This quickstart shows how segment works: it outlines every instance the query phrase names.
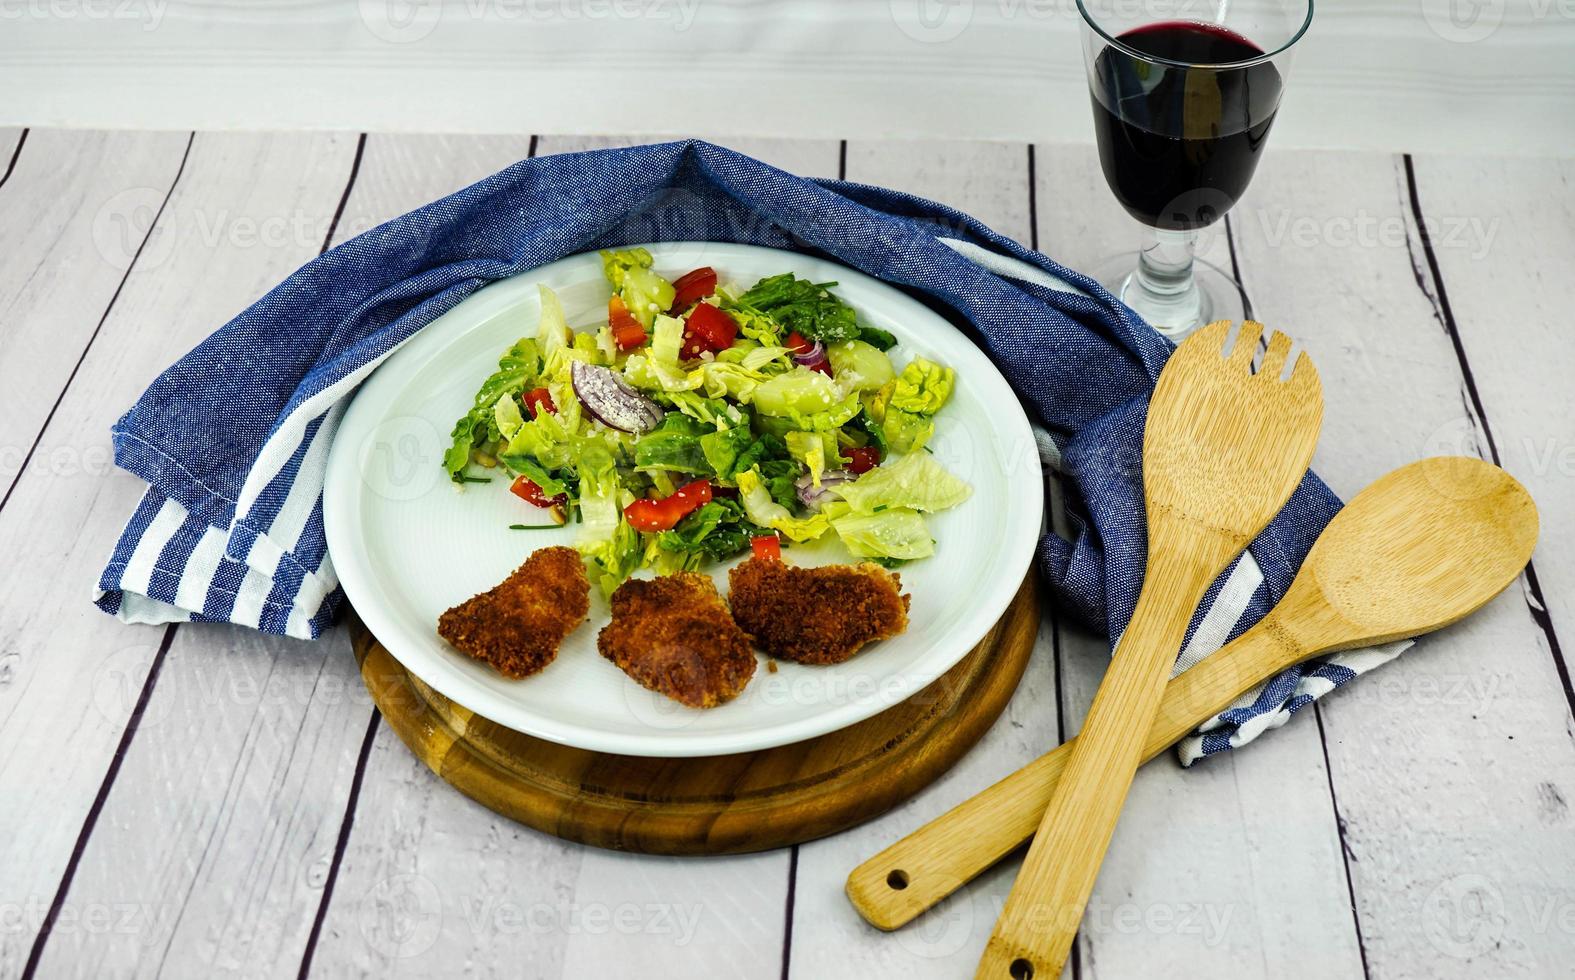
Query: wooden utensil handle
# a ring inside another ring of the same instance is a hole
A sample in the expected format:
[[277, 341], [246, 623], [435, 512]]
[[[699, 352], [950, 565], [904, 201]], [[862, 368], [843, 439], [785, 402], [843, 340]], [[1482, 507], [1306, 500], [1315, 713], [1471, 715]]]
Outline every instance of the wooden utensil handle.
[[[1035, 833], [1077, 741], [1075, 737], [965, 801], [864, 862], [849, 875], [846, 888], [850, 901], [863, 918], [882, 930], [899, 929], [1001, 859]], [[1271, 634], [1272, 614], [1204, 661], [1169, 682], [1143, 748], [1142, 761], [1150, 761], [1265, 678], [1303, 658], [1301, 653], [1285, 649]]]
[[1059, 977], [1139, 761], [1168, 677], [1191, 616], [1212, 577], [1211, 570], [1224, 567], [1207, 542], [1185, 542], [1151, 539], [1151, 549], [1168, 551], [1157, 561], [1151, 552], [1149, 569], [1171, 569], [1146, 580], [1132, 617], [1099, 688], [1072, 753], [981, 960], [977, 976], [997, 980]]

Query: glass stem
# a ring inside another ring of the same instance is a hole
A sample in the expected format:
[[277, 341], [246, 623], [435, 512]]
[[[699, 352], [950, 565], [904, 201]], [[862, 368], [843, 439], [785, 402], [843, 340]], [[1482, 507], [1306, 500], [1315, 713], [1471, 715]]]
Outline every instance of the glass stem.
[[1209, 320], [1211, 305], [1206, 294], [1199, 288], [1193, 274], [1197, 232], [1193, 231], [1152, 229], [1139, 255], [1138, 266], [1120, 291], [1122, 300], [1163, 334], [1176, 341]]
[[1142, 290], [1157, 297], [1174, 298], [1193, 289], [1193, 271], [1196, 231], [1152, 229], [1150, 238], [1140, 253], [1136, 274], [1137, 282]]

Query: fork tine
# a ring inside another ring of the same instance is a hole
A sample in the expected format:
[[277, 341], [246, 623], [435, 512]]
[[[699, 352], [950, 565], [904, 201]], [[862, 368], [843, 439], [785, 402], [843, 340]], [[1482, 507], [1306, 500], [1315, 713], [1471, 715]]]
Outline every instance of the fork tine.
[[1296, 357], [1293, 369], [1288, 380], [1292, 384], [1304, 386], [1310, 385], [1321, 389], [1321, 382], [1316, 367], [1309, 356], [1305, 351], [1300, 351]]
[[1201, 327], [1181, 343], [1178, 353], [1183, 352], [1189, 357], [1223, 356], [1224, 349], [1232, 324], [1228, 319], [1209, 323]]
[[1245, 320], [1242, 325], [1227, 362], [1245, 372], [1250, 371], [1250, 364], [1256, 352], [1263, 325], [1257, 321]]
[[1275, 331], [1272, 335], [1258, 373], [1277, 381], [1283, 371], [1286, 359], [1292, 347], [1292, 341], [1287, 335], [1279, 331]]

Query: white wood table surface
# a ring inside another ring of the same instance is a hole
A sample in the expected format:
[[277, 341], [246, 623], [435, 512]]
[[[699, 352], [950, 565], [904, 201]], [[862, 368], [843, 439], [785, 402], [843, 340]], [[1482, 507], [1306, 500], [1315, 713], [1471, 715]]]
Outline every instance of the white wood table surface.
[[[524, 157], [629, 139], [0, 130], [0, 867], [0, 977], [466, 976], [948, 977], [970, 975], [1012, 878], [1009, 861], [906, 930], [886, 935], [863, 925], [842, 896], [843, 877], [857, 861], [1076, 731], [1108, 656], [1102, 642], [1046, 613], [1039, 647], [1009, 711], [956, 770], [892, 814], [831, 839], [753, 856], [685, 860], [616, 854], [561, 842], [500, 819], [451, 790], [408, 754], [368, 702], [343, 630], [310, 644], [209, 624], [130, 628], [96, 611], [87, 596], [140, 487], [110, 465], [108, 427], [163, 367], [318, 251]], [[1343, 495], [1416, 456], [1457, 451], [1499, 461], [1528, 485], [1542, 509], [1542, 544], [1529, 571], [1492, 605], [1243, 749], [1183, 771], [1167, 756], [1139, 774], [1068, 971], [1072, 977], [1556, 977], [1575, 971], [1575, 694], [1561, 636], [1575, 638], [1575, 161], [1271, 151], [1247, 198], [1209, 243], [1209, 254], [1238, 272], [1260, 318], [1295, 335], [1318, 360], [1329, 406], [1316, 468]], [[888, 185], [946, 201], [1076, 267], [1131, 246], [1138, 232], [1108, 194], [1091, 146], [902, 142], [729, 141], [791, 171]]]

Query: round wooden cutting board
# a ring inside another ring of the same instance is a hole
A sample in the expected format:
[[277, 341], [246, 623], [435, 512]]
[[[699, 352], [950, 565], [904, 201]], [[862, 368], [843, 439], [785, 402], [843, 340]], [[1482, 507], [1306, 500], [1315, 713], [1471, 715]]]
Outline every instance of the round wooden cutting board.
[[914, 697], [861, 723], [806, 741], [757, 752], [708, 757], [669, 759], [613, 755], [572, 748], [528, 736], [496, 724], [447, 699], [407, 672], [352, 614], [349, 623], [364, 682], [389, 725], [429, 768], [464, 794], [500, 814], [561, 838], [617, 850], [686, 855], [748, 852], [789, 845], [832, 834], [879, 815], [918, 792], [955, 764], [995, 721], [1015, 689], [1033, 648], [1039, 617], [1032, 570], [1003, 617], [967, 657]]

